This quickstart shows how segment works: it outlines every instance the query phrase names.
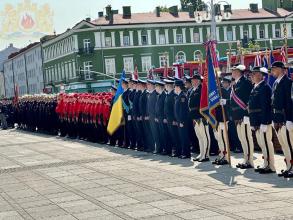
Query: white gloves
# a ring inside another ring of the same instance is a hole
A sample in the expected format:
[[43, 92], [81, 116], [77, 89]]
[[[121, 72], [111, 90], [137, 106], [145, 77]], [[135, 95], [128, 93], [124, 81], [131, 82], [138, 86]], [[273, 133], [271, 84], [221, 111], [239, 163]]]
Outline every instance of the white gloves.
[[268, 126], [266, 125], [261, 124], [260, 127], [260, 131], [264, 133], [267, 132]]
[[225, 104], [226, 106], [227, 100], [226, 99], [220, 99], [220, 105], [224, 106]]
[[293, 131], [293, 122], [291, 121], [286, 121], [286, 127], [288, 131]]
[[128, 115], [128, 121], [131, 121], [131, 115]]
[[243, 122], [245, 124], [249, 124], [250, 122], [249, 121], [249, 117], [245, 116], [244, 115]]

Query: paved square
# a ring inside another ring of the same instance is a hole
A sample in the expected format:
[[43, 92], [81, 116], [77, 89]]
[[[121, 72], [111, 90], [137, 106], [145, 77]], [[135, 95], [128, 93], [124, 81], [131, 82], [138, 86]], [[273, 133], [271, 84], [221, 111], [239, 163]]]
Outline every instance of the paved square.
[[[82, 219], [103, 219], [148, 219], [161, 220], [194, 219], [293, 219], [293, 180], [288, 180], [272, 175], [260, 175], [251, 170], [244, 171], [233, 168], [215, 166], [210, 163], [194, 164], [188, 160], [183, 160], [106, 146], [81, 141], [69, 140], [62, 138], [13, 130], [0, 131], [0, 219], [49, 219], [53, 220]], [[276, 164], [278, 172], [284, 168], [283, 156], [276, 155]], [[242, 155], [233, 155], [233, 166], [240, 161]], [[256, 153], [257, 160], [256, 165], [261, 165], [261, 155]]]

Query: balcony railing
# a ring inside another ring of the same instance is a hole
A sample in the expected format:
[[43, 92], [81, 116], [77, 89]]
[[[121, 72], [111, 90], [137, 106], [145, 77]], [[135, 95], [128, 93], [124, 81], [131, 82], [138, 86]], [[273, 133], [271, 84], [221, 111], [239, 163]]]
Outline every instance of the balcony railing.
[[94, 47], [87, 47], [85, 48], [79, 48], [78, 54], [79, 52], [80, 56], [82, 54], [90, 54], [94, 53]]

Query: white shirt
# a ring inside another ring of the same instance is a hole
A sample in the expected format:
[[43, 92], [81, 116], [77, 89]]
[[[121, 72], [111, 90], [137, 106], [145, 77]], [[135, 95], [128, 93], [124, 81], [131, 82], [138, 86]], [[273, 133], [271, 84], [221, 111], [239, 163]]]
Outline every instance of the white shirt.
[[254, 85], [254, 88], [258, 88], [256, 87], [261, 84], [261, 83], [265, 81], [263, 80], [261, 81], [257, 84]]
[[237, 79], [235, 79], [235, 84], [239, 83], [237, 82], [244, 76], [242, 76]]
[[282, 75], [284, 76], [279, 77], [276, 79], [276, 83], [279, 83], [286, 74]]

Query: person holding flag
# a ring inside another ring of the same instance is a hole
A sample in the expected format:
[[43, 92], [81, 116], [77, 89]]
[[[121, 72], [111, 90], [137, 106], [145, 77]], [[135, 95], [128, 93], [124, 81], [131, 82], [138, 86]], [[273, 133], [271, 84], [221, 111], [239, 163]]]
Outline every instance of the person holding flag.
[[205, 45], [207, 53], [206, 54], [206, 69], [204, 73], [204, 78], [202, 84], [201, 90], [200, 105], [200, 113], [203, 117], [202, 121], [196, 123], [195, 130], [199, 133], [198, 129], [201, 129], [197, 126], [203, 126], [201, 130], [203, 130], [201, 136], [206, 135], [206, 141], [204, 142], [204, 146], [200, 147], [200, 156], [198, 160], [200, 162], [209, 161], [209, 155], [211, 140], [209, 131], [209, 127], [208, 122], [214, 129], [217, 124], [215, 112], [216, 107], [220, 104], [220, 98], [217, 87], [215, 72], [215, 67], [218, 67], [217, 59], [215, 51], [215, 41], [208, 41]]
[[122, 73], [117, 89], [114, 100], [113, 99], [113, 104], [110, 115], [109, 121], [107, 127], [107, 133], [108, 131], [109, 135], [113, 135], [116, 130], [124, 123], [123, 106], [123, 102], [122, 95], [124, 91], [124, 90], [122, 87], [122, 83], [123, 81], [127, 81], [125, 77], [125, 70], [123, 70]]

